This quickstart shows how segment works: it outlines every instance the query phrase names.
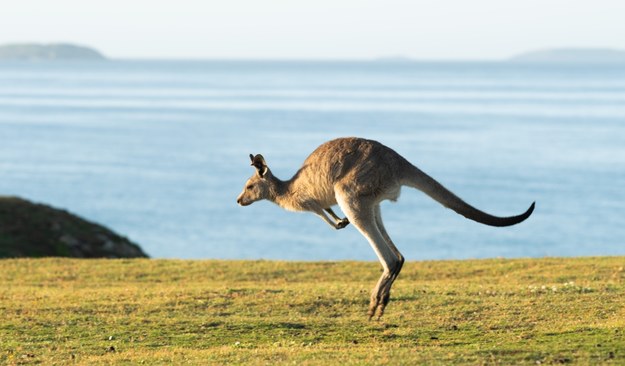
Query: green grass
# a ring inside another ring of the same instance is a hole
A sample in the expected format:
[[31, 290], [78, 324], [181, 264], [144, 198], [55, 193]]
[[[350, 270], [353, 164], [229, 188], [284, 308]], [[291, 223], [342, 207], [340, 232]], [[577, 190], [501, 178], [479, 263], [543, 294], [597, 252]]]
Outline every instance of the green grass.
[[26, 259], [0, 261], [0, 364], [251, 364], [390, 364], [394, 365], [435, 364], [625, 364], [625, 257], [407, 262], [392, 292], [392, 300], [383, 319], [369, 321], [366, 315], [369, 293], [381, 271], [377, 263], [359, 262], [189, 261], [135, 259], [123, 260]]

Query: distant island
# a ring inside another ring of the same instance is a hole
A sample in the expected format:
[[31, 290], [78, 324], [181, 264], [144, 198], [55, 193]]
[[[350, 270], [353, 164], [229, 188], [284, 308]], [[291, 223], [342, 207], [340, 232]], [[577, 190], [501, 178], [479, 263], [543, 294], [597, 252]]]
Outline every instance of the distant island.
[[625, 51], [621, 50], [598, 48], [564, 48], [560, 49], [549, 49], [533, 51], [521, 54], [513, 57], [508, 60], [512, 62], [535, 63], [625, 63]]
[[106, 57], [98, 51], [92, 48], [84, 46], [63, 43], [51, 44], [46, 44], [27, 43], [23, 44], [14, 44], [0, 45], [0, 60], [21, 61], [62, 60], [106, 60]]

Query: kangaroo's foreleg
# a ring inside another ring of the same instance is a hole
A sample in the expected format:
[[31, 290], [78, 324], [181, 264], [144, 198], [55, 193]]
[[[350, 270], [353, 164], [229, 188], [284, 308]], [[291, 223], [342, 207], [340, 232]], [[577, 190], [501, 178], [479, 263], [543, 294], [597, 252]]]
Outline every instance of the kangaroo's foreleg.
[[333, 210], [330, 208], [325, 208], [324, 210], [333, 217], [336, 221], [337, 229], [341, 229], [345, 227], [349, 224], [349, 220], [346, 218], [341, 218], [335, 214]]
[[[316, 214], [332, 227], [336, 229], [341, 229], [345, 227], [349, 224], [349, 220], [345, 219], [341, 219], [329, 208], [323, 209], [320, 206], [309, 209]], [[327, 216], [325, 212], [327, 212], [332, 215], [333, 219]]]

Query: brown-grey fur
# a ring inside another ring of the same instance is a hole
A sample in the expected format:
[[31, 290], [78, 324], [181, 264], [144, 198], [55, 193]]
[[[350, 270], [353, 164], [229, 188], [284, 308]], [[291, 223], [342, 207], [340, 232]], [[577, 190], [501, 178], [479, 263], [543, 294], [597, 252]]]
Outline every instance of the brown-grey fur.
[[[508, 217], [496, 217], [472, 207], [409, 162], [393, 150], [375, 141], [352, 137], [332, 140], [321, 145], [305, 160], [302, 166], [290, 180], [283, 181], [273, 176], [262, 155], [250, 155], [251, 163], [256, 169], [256, 173], [248, 180], [243, 191], [237, 199], [237, 203], [246, 206], [258, 200], [267, 199], [288, 210], [313, 212], [336, 229], [341, 229], [351, 223], [362, 233], [372, 246], [383, 267], [383, 273], [372, 292], [368, 315], [381, 317], [390, 297], [390, 290], [404, 263], [404, 258], [394, 244], [383, 226], [379, 204], [386, 199], [397, 201], [402, 185], [419, 189], [443, 205], [470, 219], [490, 226], [510, 226], [525, 220], [533, 212], [534, 202], [524, 214]], [[342, 219], [333, 212], [331, 206], [338, 205], [347, 217]]]

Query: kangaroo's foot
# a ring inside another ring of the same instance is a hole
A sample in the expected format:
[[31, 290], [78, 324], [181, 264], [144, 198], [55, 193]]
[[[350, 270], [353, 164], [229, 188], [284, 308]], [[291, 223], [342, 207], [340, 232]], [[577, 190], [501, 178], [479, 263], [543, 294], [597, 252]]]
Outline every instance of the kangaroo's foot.
[[380, 295], [376, 294], [372, 294], [371, 298], [368, 312], [369, 320], [376, 316], [378, 320], [384, 315], [384, 311], [390, 299], [390, 292]]
[[404, 258], [399, 253], [399, 258], [392, 268], [387, 272], [385, 271], [382, 275], [376, 286], [371, 293], [370, 303], [368, 313], [370, 321], [375, 316], [377, 316], [378, 320], [384, 315], [384, 311], [390, 300], [390, 291], [393, 284], [400, 272], [404, 262]]
[[343, 218], [343, 219], [338, 220], [336, 224], [336, 229], [342, 229], [346, 227], [350, 223], [348, 219], [347, 218]]
[[371, 293], [371, 295], [368, 313], [369, 319], [370, 321], [375, 315], [379, 319], [383, 316], [385, 308], [389, 302], [390, 298], [390, 288], [395, 278], [395, 276], [385, 272], [380, 279], [378, 283]]
[[367, 314], [370, 320], [375, 316], [379, 301], [378, 300], [376, 295], [372, 295], [370, 301], [369, 308]]

